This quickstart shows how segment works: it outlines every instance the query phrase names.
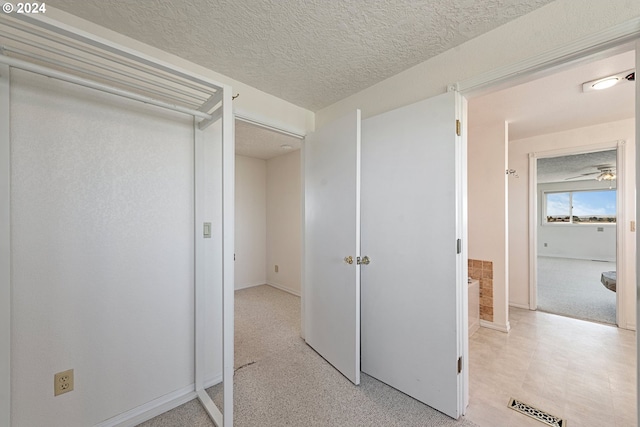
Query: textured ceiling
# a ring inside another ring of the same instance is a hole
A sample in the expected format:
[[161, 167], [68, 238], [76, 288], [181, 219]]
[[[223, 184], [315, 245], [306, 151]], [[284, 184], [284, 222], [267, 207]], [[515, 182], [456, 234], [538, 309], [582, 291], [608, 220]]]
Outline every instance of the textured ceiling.
[[300, 0], [294, 1], [272, 0], [157, 0], [149, 1], [111, 0], [48, 0], [47, 4], [216, 71], [310, 110], [316, 111], [548, 3], [553, 0]]
[[238, 120], [235, 120], [235, 129], [236, 154], [239, 155], [267, 160], [269, 159], [301, 148], [301, 139], [295, 137], [289, 136]]
[[597, 152], [538, 159], [537, 164], [537, 177], [539, 183], [563, 182], [569, 179], [572, 181], [587, 180], [594, 180], [599, 174], [598, 166], [605, 166], [610, 167], [615, 171], [616, 163], [616, 150], [609, 150]]

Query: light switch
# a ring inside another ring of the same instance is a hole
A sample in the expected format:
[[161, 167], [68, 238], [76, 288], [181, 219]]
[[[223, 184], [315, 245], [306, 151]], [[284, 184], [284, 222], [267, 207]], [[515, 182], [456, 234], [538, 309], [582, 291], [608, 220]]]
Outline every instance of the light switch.
[[211, 224], [210, 222], [206, 222], [204, 223], [203, 232], [204, 238], [211, 238]]
[[636, 221], [631, 221], [630, 224], [630, 230], [631, 232], [635, 232], [636, 230]]

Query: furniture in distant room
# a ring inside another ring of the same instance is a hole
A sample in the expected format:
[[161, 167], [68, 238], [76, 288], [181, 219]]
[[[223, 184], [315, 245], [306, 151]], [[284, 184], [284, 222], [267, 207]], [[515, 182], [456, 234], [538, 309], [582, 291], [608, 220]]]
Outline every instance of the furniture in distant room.
[[608, 289], [614, 292], [616, 292], [616, 271], [609, 271], [607, 272], [603, 272], [601, 276], [601, 281], [604, 286]]

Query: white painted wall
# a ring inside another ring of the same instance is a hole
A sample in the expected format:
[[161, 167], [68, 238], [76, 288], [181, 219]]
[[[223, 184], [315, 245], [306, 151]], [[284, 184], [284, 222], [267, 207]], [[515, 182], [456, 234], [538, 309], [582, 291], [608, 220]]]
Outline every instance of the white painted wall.
[[[545, 256], [616, 262], [616, 224], [566, 224], [558, 223], [544, 224], [544, 191], [565, 191], [586, 190], [609, 189], [609, 182], [599, 182], [594, 179], [586, 181], [577, 181], [561, 183], [538, 184], [538, 255]], [[615, 188], [615, 180], [612, 187]]]
[[266, 209], [267, 191], [267, 164], [265, 160], [236, 155], [235, 228], [235, 288], [240, 289], [267, 283], [266, 273], [267, 233], [267, 213]]
[[425, 99], [445, 92], [448, 84], [457, 82], [528, 59], [535, 55], [560, 47], [580, 38], [640, 16], [640, 2], [628, 0], [557, 0], [551, 3], [400, 73], [318, 111], [316, 115], [316, 123], [318, 127], [357, 108], [362, 109], [362, 119]]
[[470, 128], [468, 132], [468, 230], [469, 236], [468, 255], [470, 259], [493, 261], [493, 289], [494, 327], [505, 331], [509, 331], [508, 312], [508, 264], [507, 260], [508, 248], [508, 223], [507, 188], [508, 178], [505, 172], [507, 168], [508, 125], [504, 122], [498, 122], [494, 124]]
[[[193, 133], [192, 118], [25, 72], [13, 71], [11, 93], [11, 213], [12, 325], [11, 358], [12, 426], [90, 426], [193, 384], [194, 364]], [[52, 396], [53, 373], [73, 368], [75, 372], [75, 391], [56, 397]], [[216, 376], [220, 359], [215, 353], [216, 323], [211, 322], [209, 377]]]
[[[574, 147], [580, 147], [620, 140], [625, 140], [626, 162], [623, 166], [625, 171], [624, 179], [628, 183], [625, 194], [618, 194], [618, 198], [623, 198], [625, 201], [627, 220], [635, 220], [635, 141], [635, 119], [625, 120], [523, 139], [509, 142], [509, 167], [518, 170], [521, 179], [509, 181], [509, 244], [510, 264], [509, 269], [510, 303], [517, 306], [528, 307], [529, 303], [529, 196], [528, 181], [530, 152], [541, 152]], [[629, 224], [624, 224], [625, 239], [620, 244], [620, 249], [627, 252], [633, 259], [636, 252], [635, 244], [636, 234], [630, 231]], [[633, 295], [623, 298], [628, 315], [624, 327], [635, 327], [635, 312]], [[628, 283], [635, 283], [636, 278], [635, 263], [631, 263], [627, 276]]]
[[[267, 160], [267, 283], [300, 296], [301, 286], [301, 166], [300, 149], [296, 151]], [[279, 272], [275, 272], [274, 265], [279, 266]]]

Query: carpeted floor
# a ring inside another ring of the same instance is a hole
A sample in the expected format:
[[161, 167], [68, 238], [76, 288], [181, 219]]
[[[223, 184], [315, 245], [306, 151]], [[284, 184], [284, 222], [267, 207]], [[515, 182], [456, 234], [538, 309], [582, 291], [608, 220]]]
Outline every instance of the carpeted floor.
[[560, 258], [538, 257], [538, 309], [547, 312], [582, 319], [612, 324], [616, 324], [616, 294], [604, 287], [600, 281], [602, 272], [616, 270], [616, 263]]
[[[236, 344], [234, 390], [235, 427], [304, 426], [350, 426], [421, 427], [440, 426], [477, 427], [475, 423], [462, 419], [456, 421], [378, 381], [363, 374], [360, 387], [354, 386], [300, 339], [300, 298], [264, 285], [236, 292]], [[197, 402], [193, 401], [140, 425], [146, 427], [191, 426], [213, 426]], [[206, 390], [221, 408], [222, 389], [221, 385]]]

